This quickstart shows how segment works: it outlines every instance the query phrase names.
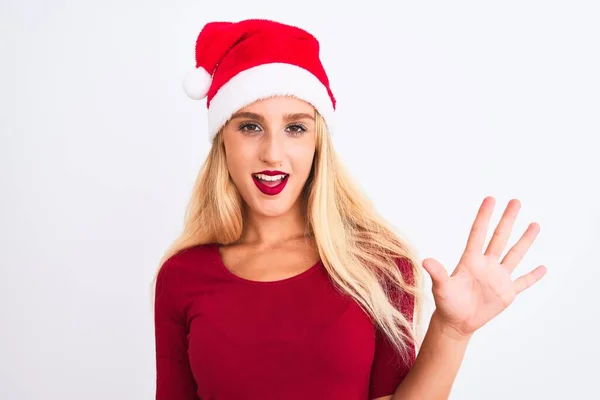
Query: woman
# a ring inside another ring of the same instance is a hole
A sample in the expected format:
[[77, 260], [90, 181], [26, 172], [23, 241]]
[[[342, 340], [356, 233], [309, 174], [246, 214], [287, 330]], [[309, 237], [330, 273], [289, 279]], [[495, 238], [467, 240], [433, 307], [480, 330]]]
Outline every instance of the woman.
[[196, 42], [196, 67], [184, 80], [185, 91], [192, 99], [207, 99], [209, 137], [213, 145], [195, 184], [182, 233], [163, 257], [156, 281], [155, 308], [157, 372], [156, 399], [166, 400], [217, 399], [358, 399], [447, 399], [471, 335], [511, 303], [516, 295], [540, 279], [546, 271], [543, 265], [513, 282], [510, 275], [532, 243], [540, 227], [532, 223], [516, 245], [500, 260], [519, 208], [517, 199], [510, 202], [488, 247], [483, 248], [495, 199], [486, 197], [478, 213], [463, 256], [450, 278], [441, 263], [429, 258], [421, 263], [432, 279], [436, 308], [420, 347], [417, 339], [421, 276], [419, 265], [410, 246], [381, 219], [351, 181], [335, 155], [329, 135], [335, 133], [335, 100], [320, 59], [317, 39], [302, 29], [267, 20], [209, 23], [203, 28]]

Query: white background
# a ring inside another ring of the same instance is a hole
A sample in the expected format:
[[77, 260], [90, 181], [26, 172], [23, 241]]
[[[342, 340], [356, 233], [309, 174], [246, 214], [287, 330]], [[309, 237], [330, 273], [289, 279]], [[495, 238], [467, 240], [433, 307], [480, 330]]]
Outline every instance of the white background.
[[462, 250], [475, 212], [486, 194], [497, 197], [496, 221], [510, 197], [524, 204], [512, 238], [514, 243], [531, 220], [541, 224], [540, 236], [515, 276], [545, 263], [549, 274], [474, 337], [454, 386], [452, 399], [600, 399], [597, 377], [600, 353], [597, 297], [600, 206], [599, 114], [600, 108], [600, 14], [591, 1], [415, 2], [370, 1], [351, 6], [322, 1], [275, 2], [257, 1], [1, 1], [0, 11], [0, 399], [151, 399], [154, 395], [154, 345], [150, 284], [161, 254], [178, 233], [192, 184], [208, 149], [204, 102], [189, 101], [181, 89], [181, 78], [193, 66], [194, 42], [202, 25], [211, 20], [237, 20], [250, 17], [270, 18], [302, 26], [315, 34], [322, 42], [322, 56], [339, 103], [340, 133], [334, 138], [338, 150], [381, 211], [417, 245], [421, 257], [436, 257], [452, 270]]

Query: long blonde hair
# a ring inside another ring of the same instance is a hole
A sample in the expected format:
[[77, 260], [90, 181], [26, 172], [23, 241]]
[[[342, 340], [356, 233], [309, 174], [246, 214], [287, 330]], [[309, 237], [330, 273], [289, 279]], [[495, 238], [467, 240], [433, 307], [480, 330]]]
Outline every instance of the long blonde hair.
[[[410, 356], [410, 345], [418, 346], [422, 276], [415, 254], [407, 240], [401, 238], [375, 210], [371, 203], [352, 181], [335, 152], [324, 119], [316, 112], [316, 151], [310, 176], [303, 192], [303, 204], [308, 216], [307, 224], [308, 234], [314, 237], [321, 260], [335, 285], [341, 290], [355, 299], [398, 350], [405, 362]], [[243, 201], [229, 175], [226, 163], [225, 150], [221, 132], [215, 136], [209, 153], [197, 177], [185, 215], [183, 231], [167, 250], [160, 261], [161, 268], [167, 259], [187, 248], [209, 243], [230, 244], [240, 240], [243, 224]], [[406, 318], [391, 295], [403, 292], [414, 299], [414, 311], [412, 321]], [[399, 258], [405, 259], [412, 271], [411, 281], [405, 280], [396, 263]]]

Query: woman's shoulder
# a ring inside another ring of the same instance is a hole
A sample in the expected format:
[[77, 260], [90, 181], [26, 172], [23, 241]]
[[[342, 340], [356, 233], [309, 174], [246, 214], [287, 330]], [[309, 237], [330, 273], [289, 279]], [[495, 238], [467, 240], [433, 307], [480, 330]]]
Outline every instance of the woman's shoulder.
[[403, 278], [412, 282], [415, 276], [415, 270], [417, 267], [416, 262], [408, 256], [398, 256], [394, 258], [394, 259], [397, 266]]
[[179, 250], [169, 257], [164, 263], [179, 264], [191, 261], [196, 262], [200, 261], [209, 257], [214, 256], [214, 252], [218, 250], [218, 244], [209, 243], [205, 244], [200, 244], [185, 248]]
[[202, 270], [204, 268], [198, 268], [210, 264], [214, 264], [218, 259], [218, 248], [216, 244], [201, 244], [185, 248], [178, 251], [167, 258], [163, 263], [161, 267], [161, 273], [181, 274], [186, 272]]
[[218, 246], [211, 244], [204, 244], [202, 245], [197, 245], [180, 250], [166, 259], [162, 264], [156, 276], [156, 287], [158, 292], [163, 293], [173, 293], [177, 292], [177, 298], [184, 298], [186, 293], [191, 290], [196, 291], [212, 281], [212, 277], [217, 275], [214, 267], [218, 261], [216, 254], [218, 254]]

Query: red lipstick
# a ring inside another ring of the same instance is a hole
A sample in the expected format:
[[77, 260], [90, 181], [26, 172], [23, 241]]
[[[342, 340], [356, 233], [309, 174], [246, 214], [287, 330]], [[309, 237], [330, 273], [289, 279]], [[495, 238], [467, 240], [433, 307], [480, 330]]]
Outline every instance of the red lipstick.
[[[267, 170], [252, 174], [253, 181], [259, 190], [263, 193], [267, 195], [273, 196], [279, 194], [285, 187], [289, 178], [289, 174], [279, 171], [271, 171]], [[280, 178], [271, 179], [268, 177], [278, 177]]]

